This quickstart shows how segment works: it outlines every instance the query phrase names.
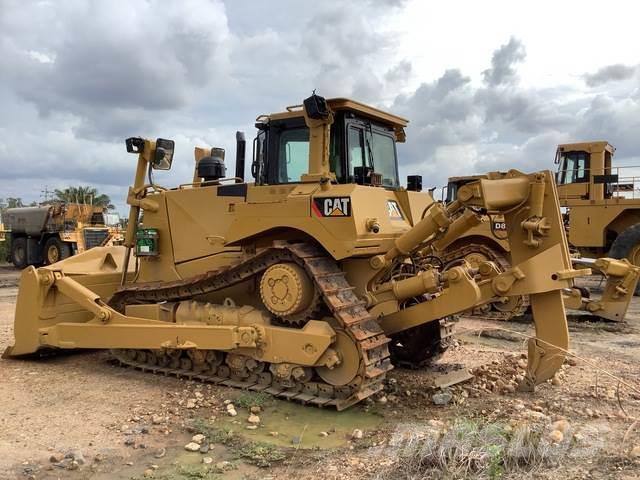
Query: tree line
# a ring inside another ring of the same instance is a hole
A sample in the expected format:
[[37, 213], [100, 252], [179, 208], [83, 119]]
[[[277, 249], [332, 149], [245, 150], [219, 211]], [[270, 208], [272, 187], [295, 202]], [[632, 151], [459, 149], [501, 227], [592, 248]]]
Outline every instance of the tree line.
[[[47, 199], [39, 204], [44, 205], [55, 203], [74, 203], [102, 207], [112, 211], [115, 208], [109, 196], [98, 192], [96, 188], [87, 186], [71, 186], [66, 188], [54, 190], [52, 199]], [[20, 197], [7, 197], [6, 199], [0, 198], [0, 213], [9, 208], [15, 208], [31, 206], [38, 206], [38, 203], [34, 201], [26, 204]]]

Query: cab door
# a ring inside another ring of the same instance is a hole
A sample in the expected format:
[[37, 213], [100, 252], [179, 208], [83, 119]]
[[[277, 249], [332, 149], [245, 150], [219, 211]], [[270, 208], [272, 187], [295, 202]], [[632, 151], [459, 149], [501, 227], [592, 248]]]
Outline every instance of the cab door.
[[581, 199], [588, 199], [589, 195], [590, 175], [590, 153], [582, 151], [559, 151], [557, 161], [559, 166], [556, 175], [556, 180], [560, 200]]

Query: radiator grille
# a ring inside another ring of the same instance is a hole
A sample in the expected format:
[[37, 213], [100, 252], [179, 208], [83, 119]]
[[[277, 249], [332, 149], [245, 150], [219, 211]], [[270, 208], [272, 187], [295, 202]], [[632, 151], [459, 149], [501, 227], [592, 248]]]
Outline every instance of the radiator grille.
[[108, 235], [108, 229], [88, 229], [84, 229], [84, 234], [85, 244], [87, 249], [102, 245], [102, 244], [106, 239]]

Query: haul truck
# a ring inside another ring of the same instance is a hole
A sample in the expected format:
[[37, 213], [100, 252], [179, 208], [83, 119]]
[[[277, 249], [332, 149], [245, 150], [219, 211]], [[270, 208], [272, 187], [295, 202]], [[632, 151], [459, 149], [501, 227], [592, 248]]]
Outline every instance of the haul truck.
[[10, 244], [10, 259], [14, 266], [21, 269], [29, 265], [49, 265], [97, 246], [111, 245], [118, 241], [118, 233], [106, 226], [104, 221], [103, 208], [83, 204], [69, 203], [57, 203], [52, 205], [12, 208], [7, 209], [4, 217]]

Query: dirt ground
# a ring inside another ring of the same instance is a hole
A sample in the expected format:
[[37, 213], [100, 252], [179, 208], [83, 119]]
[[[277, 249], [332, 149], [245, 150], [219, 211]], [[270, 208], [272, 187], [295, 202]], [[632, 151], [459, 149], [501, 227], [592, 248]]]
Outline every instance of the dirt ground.
[[[471, 369], [476, 376], [467, 382], [438, 392], [430, 384], [434, 371], [393, 370], [385, 392], [375, 399], [342, 412], [306, 407], [240, 391], [126, 369], [112, 364], [106, 352], [83, 352], [40, 359], [0, 361], [0, 479], [78, 479], [331, 478], [493, 478], [640, 479], [640, 429], [634, 419], [640, 418], [640, 298], [635, 299], [625, 325], [572, 319], [570, 323], [571, 348], [577, 357], [568, 361], [554, 380], [540, 386], [534, 394], [514, 391], [513, 386], [524, 370], [523, 339], [534, 331], [529, 321], [499, 323], [462, 317], [457, 324], [457, 341], [435, 368], [456, 365]], [[18, 272], [8, 267], [0, 267], [0, 351], [12, 343]], [[251, 406], [260, 418], [257, 429], [246, 429]], [[203, 453], [184, 450], [198, 433], [207, 437], [195, 438]], [[234, 403], [238, 417], [228, 416], [225, 401]]]

